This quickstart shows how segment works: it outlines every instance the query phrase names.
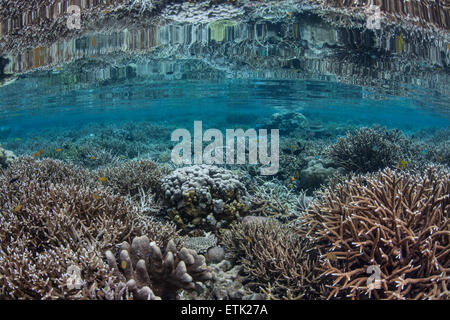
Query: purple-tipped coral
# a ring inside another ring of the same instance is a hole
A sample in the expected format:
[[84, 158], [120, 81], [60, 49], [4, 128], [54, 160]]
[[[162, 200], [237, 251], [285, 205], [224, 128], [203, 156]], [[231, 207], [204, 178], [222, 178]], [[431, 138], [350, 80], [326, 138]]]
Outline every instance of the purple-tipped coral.
[[110, 251], [106, 252], [107, 261], [112, 269], [119, 271], [126, 282], [129, 290], [135, 299], [175, 299], [179, 289], [192, 290], [195, 288], [195, 282], [209, 280], [212, 276], [207, 267], [203, 256], [199, 255], [193, 250], [182, 248], [179, 250], [173, 241], [169, 241], [163, 252], [155, 242], [151, 242], [147, 236], [133, 238], [131, 246], [126, 241], [121, 245], [117, 257], [119, 261], [118, 267], [116, 256]]
[[[449, 299], [448, 272], [450, 265], [450, 235], [449, 224], [450, 202], [450, 173], [444, 169], [429, 168], [423, 175], [414, 175], [409, 173], [387, 169], [377, 174], [354, 178], [336, 186], [325, 190], [312, 204], [306, 215], [308, 233], [321, 253], [320, 264], [324, 276], [333, 281], [330, 297], [349, 297], [353, 299], [372, 297], [379, 299]], [[377, 274], [380, 279], [369, 280], [374, 270], [380, 270]]]

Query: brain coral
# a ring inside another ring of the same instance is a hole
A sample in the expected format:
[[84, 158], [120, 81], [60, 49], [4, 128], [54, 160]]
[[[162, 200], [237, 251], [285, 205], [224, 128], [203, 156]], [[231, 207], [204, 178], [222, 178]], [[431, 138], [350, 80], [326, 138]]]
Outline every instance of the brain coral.
[[[448, 272], [450, 265], [450, 232], [449, 225], [450, 199], [450, 174], [448, 170], [429, 167], [424, 175], [415, 175], [402, 171], [394, 171], [387, 169], [377, 174], [355, 177], [343, 183], [327, 189], [314, 201], [307, 213], [308, 233], [321, 253], [322, 274], [333, 281], [330, 297], [349, 297], [353, 299], [372, 297], [379, 299], [448, 299]], [[379, 270], [377, 282], [368, 280], [375, 271]]]
[[187, 232], [197, 228], [205, 230], [217, 230], [226, 226], [231, 222], [237, 219], [248, 211], [247, 191], [244, 186], [231, 171], [211, 165], [195, 165], [193, 166], [176, 169], [162, 180], [162, 191], [164, 195], [165, 202], [168, 208], [168, 216], [181, 228]]

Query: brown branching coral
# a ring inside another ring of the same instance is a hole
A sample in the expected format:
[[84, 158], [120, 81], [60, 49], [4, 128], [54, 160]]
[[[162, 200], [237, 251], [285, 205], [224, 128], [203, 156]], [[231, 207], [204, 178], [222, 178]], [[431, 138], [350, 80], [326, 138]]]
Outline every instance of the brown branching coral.
[[[175, 228], [145, 217], [135, 210], [125, 198], [110, 192], [108, 188], [98, 188], [90, 185], [87, 173], [58, 161], [49, 160], [35, 161], [31, 159], [19, 159], [0, 174], [0, 263], [0, 287], [3, 288], [1, 298], [10, 299], [63, 299], [126, 298], [126, 287], [118, 281], [103, 259], [104, 251], [116, 244], [144, 234], [149, 236], [160, 245], [164, 245], [172, 238], [177, 239]], [[79, 275], [73, 282], [70, 278], [69, 269], [79, 270]]]
[[1, 172], [5, 180], [11, 181], [10, 186], [11, 187], [18, 183], [28, 184], [31, 181], [33, 181], [44, 184], [52, 183], [57, 184], [71, 184], [95, 186], [97, 185], [90, 172], [80, 167], [57, 160], [48, 159], [36, 160], [30, 157], [19, 157], [10, 163], [9, 167]]
[[169, 241], [163, 252], [155, 242], [151, 242], [147, 236], [133, 238], [131, 246], [126, 242], [122, 243], [118, 256], [120, 263], [120, 270], [118, 266], [116, 258], [112, 252], [108, 250], [106, 253], [107, 260], [111, 268], [117, 271], [121, 270], [122, 277], [127, 281], [127, 287], [136, 299], [147, 299], [151, 300], [163, 298], [167, 298], [171, 299], [176, 298], [177, 291], [180, 289], [191, 290], [195, 288], [195, 282], [209, 280], [212, 276], [207, 267], [203, 256], [198, 254], [193, 250], [183, 248], [179, 251], [173, 241]]
[[139, 196], [141, 190], [152, 193], [159, 190], [160, 186], [160, 181], [166, 172], [162, 172], [162, 169], [154, 162], [150, 160], [140, 160], [138, 161], [130, 161], [118, 166], [108, 167], [97, 171], [98, 176], [107, 178], [105, 184], [118, 194], [125, 196], [131, 196], [133, 199]]
[[307, 252], [311, 248], [306, 240], [287, 226], [275, 221], [265, 220], [266, 221], [234, 224], [231, 229], [224, 234], [223, 242], [235, 259], [242, 264], [245, 272], [257, 287], [261, 288], [268, 298], [275, 299], [285, 298], [290, 299], [310, 299], [320, 297], [323, 290], [316, 280], [318, 274], [315, 270], [316, 258]]
[[[316, 199], [308, 211], [306, 219], [310, 230], [310, 235], [321, 253], [320, 263], [323, 275], [333, 280], [330, 297], [349, 297], [353, 299], [372, 297], [379, 299], [448, 299], [448, 272], [450, 265], [450, 234], [449, 223], [450, 201], [450, 173], [443, 169], [429, 168], [423, 176], [387, 169], [375, 175], [355, 177], [343, 184], [324, 190], [321, 196]], [[372, 282], [371, 273], [378, 268], [380, 272], [378, 282]]]

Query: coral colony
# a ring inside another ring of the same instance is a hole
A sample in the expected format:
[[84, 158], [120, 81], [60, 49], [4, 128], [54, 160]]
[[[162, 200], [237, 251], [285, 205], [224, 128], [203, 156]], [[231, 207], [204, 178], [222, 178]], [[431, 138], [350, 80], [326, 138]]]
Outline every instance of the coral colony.
[[[237, 300], [332, 299], [449, 300], [450, 256], [450, 152], [448, 22], [448, 10], [443, 1], [394, 0], [395, 6], [365, 8], [361, 1], [169, 1], [125, 0], [80, 2], [80, 11], [68, 8], [69, 1], [6, 1], [0, 5], [0, 298], [4, 300]], [[268, 314], [264, 306], [230, 304], [221, 311], [227, 314]], [[180, 311], [187, 315], [218, 315], [218, 307], [198, 307], [191, 303]]]

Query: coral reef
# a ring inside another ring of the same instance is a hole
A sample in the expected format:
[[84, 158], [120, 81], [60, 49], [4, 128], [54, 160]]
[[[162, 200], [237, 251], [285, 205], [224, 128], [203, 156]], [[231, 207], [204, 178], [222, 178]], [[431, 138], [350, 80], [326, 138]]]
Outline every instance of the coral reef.
[[369, 128], [364, 127], [351, 133], [347, 133], [347, 137], [338, 138], [337, 143], [329, 147], [326, 153], [332, 159], [339, 165], [349, 171], [353, 171], [363, 173], [376, 171], [389, 166], [393, 166], [400, 160], [406, 161], [410, 155], [411, 141], [406, 138], [399, 130], [387, 130], [379, 127]]
[[10, 137], [3, 145], [20, 156], [32, 155], [41, 150], [36, 158], [49, 158], [66, 161], [88, 169], [104, 169], [111, 166], [119, 166], [129, 159], [152, 159], [164, 151], [171, 151], [160, 140], [167, 141], [170, 137], [170, 129], [165, 126], [160, 126], [147, 122], [126, 122], [119, 125], [115, 123], [101, 124], [87, 124], [76, 129], [66, 128], [62, 130], [53, 128], [37, 132], [31, 132], [20, 138]]
[[300, 171], [299, 179], [299, 183], [302, 188], [313, 190], [328, 182], [331, 177], [340, 173], [340, 168], [334, 168], [335, 164], [332, 162], [326, 159], [318, 157], [308, 157], [305, 159], [307, 163], [306, 167]]
[[225, 247], [230, 251], [233, 258], [243, 265], [243, 269], [252, 282], [255, 292], [259, 288], [271, 299], [289, 298], [288, 299], [301, 298], [310, 299], [320, 297], [324, 289], [317, 282], [318, 273], [315, 271], [317, 258], [307, 252], [311, 248], [306, 240], [297, 233], [293, 232], [288, 226], [271, 220], [257, 222], [233, 224], [231, 229], [225, 232], [223, 239]]
[[206, 259], [208, 263], [217, 263], [223, 260], [225, 256], [225, 253], [224, 248], [223, 248], [219, 246], [214, 246], [216, 247], [209, 248], [206, 255]]
[[[19, 158], [0, 174], [0, 253], [0, 285], [3, 289], [1, 298], [10, 299], [104, 299], [118, 299], [127, 298], [126, 288], [118, 282], [110, 269], [102, 260], [104, 251], [121, 242], [131, 240], [134, 236], [146, 235], [151, 237], [160, 245], [165, 245], [171, 239], [179, 242], [175, 228], [171, 225], [144, 217], [130, 205], [126, 198], [110, 192], [110, 189], [97, 186], [95, 181], [90, 179], [90, 173], [74, 166], [50, 159], [36, 160], [29, 158]], [[79, 270], [78, 278], [69, 270]]]
[[104, 184], [112, 189], [114, 192], [124, 196], [129, 196], [132, 198], [139, 198], [141, 191], [145, 193], [155, 193], [160, 190], [160, 182], [164, 175], [169, 172], [162, 172], [160, 167], [154, 162], [150, 160], [139, 160], [135, 161], [131, 160], [117, 166], [109, 166], [105, 168], [97, 170], [95, 173], [100, 177], [106, 177], [107, 179]]
[[0, 145], [0, 167], [6, 168], [16, 157], [14, 153], [11, 151], [3, 149]]
[[13, 187], [16, 192], [20, 192], [22, 185], [27, 185], [32, 182], [38, 183], [43, 185], [47, 185], [51, 183], [56, 184], [70, 184], [94, 187], [99, 186], [90, 172], [76, 165], [68, 164], [58, 160], [48, 159], [36, 160], [30, 157], [19, 157], [11, 162], [7, 169], [2, 171], [2, 178], [11, 182], [8, 187], [12, 190]]
[[289, 134], [294, 132], [297, 130], [304, 128], [308, 125], [308, 120], [303, 114], [296, 112], [282, 112], [273, 114], [270, 121], [267, 125], [267, 129], [279, 129], [281, 134]]
[[197, 252], [198, 253], [206, 253], [208, 249], [213, 247], [217, 245], [217, 239], [216, 237], [213, 233], [209, 232], [204, 235], [205, 236], [193, 237], [189, 237], [184, 240], [184, 244], [186, 248], [191, 249]]
[[211, 165], [196, 165], [188, 167], [180, 168], [175, 170], [163, 179], [161, 188], [163, 193], [168, 215], [180, 228], [186, 232], [196, 229], [201, 229], [205, 231], [218, 231], [248, 212], [249, 203], [246, 198], [247, 192], [244, 186], [231, 171]]
[[298, 205], [297, 198], [292, 188], [288, 188], [275, 180], [263, 182], [259, 185], [254, 185], [254, 191], [250, 199], [251, 203], [249, 214], [253, 216], [260, 216], [265, 217], [269, 216], [274, 217], [295, 217], [297, 214]]
[[[112, 269], [122, 276], [126, 282], [128, 288], [135, 299], [146, 299], [150, 300], [159, 299], [176, 299], [178, 289], [191, 290], [195, 289], [195, 282], [209, 280], [212, 276], [205, 263], [205, 258], [197, 253], [193, 250], [182, 248], [179, 251], [173, 240], [169, 241], [163, 251], [160, 248], [155, 242], [151, 242], [147, 236], [143, 236], [134, 238], [131, 245], [126, 242], [122, 243], [117, 253], [117, 258], [110, 249], [106, 253], [108, 263]], [[116, 262], [119, 261], [120, 269]]]
[[230, 261], [224, 260], [219, 263], [211, 265], [214, 277], [209, 292], [210, 298], [220, 300], [240, 300], [250, 293], [245, 287], [243, 283], [247, 278], [241, 274], [242, 268], [240, 265], [234, 266], [231, 265]]
[[[381, 172], [365, 176], [358, 176], [321, 192], [321, 196], [316, 198], [307, 213], [304, 230], [321, 253], [320, 264], [324, 276], [332, 280], [330, 297], [337, 297], [357, 299], [372, 297], [379, 299], [448, 299], [448, 272], [450, 264], [450, 232], [449, 228], [450, 196], [450, 174], [448, 170], [431, 167], [422, 175], [414, 174], [403, 171], [394, 171], [388, 168]], [[368, 282], [371, 268], [379, 268], [377, 282]]]

